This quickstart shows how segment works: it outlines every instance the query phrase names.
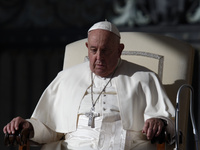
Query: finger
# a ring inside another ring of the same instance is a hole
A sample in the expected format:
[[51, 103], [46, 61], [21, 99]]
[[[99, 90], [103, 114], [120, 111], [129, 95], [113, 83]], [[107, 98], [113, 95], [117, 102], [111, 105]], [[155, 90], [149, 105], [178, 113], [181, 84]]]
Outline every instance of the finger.
[[11, 123], [8, 123], [5, 128], [6, 132], [9, 134], [11, 134], [12, 130], [11, 129]]
[[9, 124], [7, 124], [3, 129], [3, 131], [5, 134], [10, 132], [9, 128]]
[[147, 136], [146, 134], [148, 140], [149, 138], [150, 140], [151, 135], [153, 131], [152, 123], [150, 121], [149, 126], [147, 130]]
[[10, 128], [9, 128], [11, 133], [14, 134], [15, 132], [15, 120], [12, 120], [10, 123]]
[[157, 136], [155, 137], [159, 136], [162, 131], [163, 127], [160, 123], [158, 126], [158, 128], [155, 136]]
[[152, 126], [148, 128], [147, 135], [147, 139], [150, 139], [148, 140], [152, 139], [152, 138], [154, 134], [154, 130]]
[[14, 129], [17, 130], [19, 129], [19, 126], [21, 122], [21, 119], [20, 118], [16, 118], [14, 124]]
[[153, 129], [152, 128], [148, 128], [147, 133], [147, 139], [149, 139], [149, 141], [152, 137], [153, 133]]
[[6, 125], [3, 129], [4, 134], [6, 134], [7, 130], [6, 129]]
[[151, 135], [150, 134], [150, 139], [152, 139], [156, 134], [158, 130], [158, 125], [156, 124], [154, 124], [153, 131]]
[[147, 132], [147, 139], [152, 139], [155, 134], [157, 131], [157, 125], [152, 122], [151, 121]]
[[149, 127], [149, 123], [150, 122], [146, 121], [143, 127], [142, 133], [143, 131], [143, 133], [147, 133], [147, 131]]

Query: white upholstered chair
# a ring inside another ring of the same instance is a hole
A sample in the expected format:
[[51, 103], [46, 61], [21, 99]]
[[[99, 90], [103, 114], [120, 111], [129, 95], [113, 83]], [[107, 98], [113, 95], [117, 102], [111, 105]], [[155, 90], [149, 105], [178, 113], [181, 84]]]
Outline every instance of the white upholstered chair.
[[[192, 79], [194, 50], [189, 44], [180, 41], [176, 39], [165, 36], [154, 34], [134, 32], [121, 32], [121, 43], [124, 43], [125, 47], [122, 55], [122, 59], [125, 59], [130, 61], [144, 66], [148, 68], [157, 73], [165, 87], [167, 93], [175, 107], [176, 95], [179, 88], [182, 84], [191, 84]], [[64, 65], [63, 69], [73, 66], [77, 64], [82, 63], [87, 55], [87, 49], [85, 43], [87, 39], [83, 39], [67, 45], [64, 58]], [[181, 104], [180, 109], [180, 124], [179, 122], [180, 129], [183, 133], [183, 143], [179, 146], [184, 150], [186, 146], [187, 127], [189, 111], [189, 91], [185, 91], [180, 97]], [[173, 149], [173, 146], [166, 146], [166, 149]]]

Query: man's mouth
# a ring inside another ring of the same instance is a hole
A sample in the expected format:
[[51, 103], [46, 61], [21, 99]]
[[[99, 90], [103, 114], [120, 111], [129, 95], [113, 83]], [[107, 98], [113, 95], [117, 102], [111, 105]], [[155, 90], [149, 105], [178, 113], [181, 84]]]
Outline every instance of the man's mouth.
[[104, 69], [105, 67], [105, 65], [101, 64], [96, 64], [95, 68], [98, 69]]

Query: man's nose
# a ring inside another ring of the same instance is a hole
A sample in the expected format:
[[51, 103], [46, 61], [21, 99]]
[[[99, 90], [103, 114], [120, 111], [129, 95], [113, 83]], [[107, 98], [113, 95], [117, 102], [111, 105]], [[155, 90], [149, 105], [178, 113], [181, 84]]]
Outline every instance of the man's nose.
[[98, 51], [97, 54], [97, 58], [98, 60], [102, 60], [103, 58], [103, 53], [100, 51]]

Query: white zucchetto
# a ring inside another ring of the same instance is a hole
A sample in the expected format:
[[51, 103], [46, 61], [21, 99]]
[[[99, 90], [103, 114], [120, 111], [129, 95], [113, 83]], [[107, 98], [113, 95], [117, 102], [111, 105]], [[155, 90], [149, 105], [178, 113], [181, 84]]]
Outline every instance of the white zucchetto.
[[100, 29], [109, 31], [115, 34], [119, 37], [121, 38], [119, 31], [115, 25], [107, 21], [100, 21], [102, 22], [95, 23], [88, 31], [88, 33], [93, 30]]

